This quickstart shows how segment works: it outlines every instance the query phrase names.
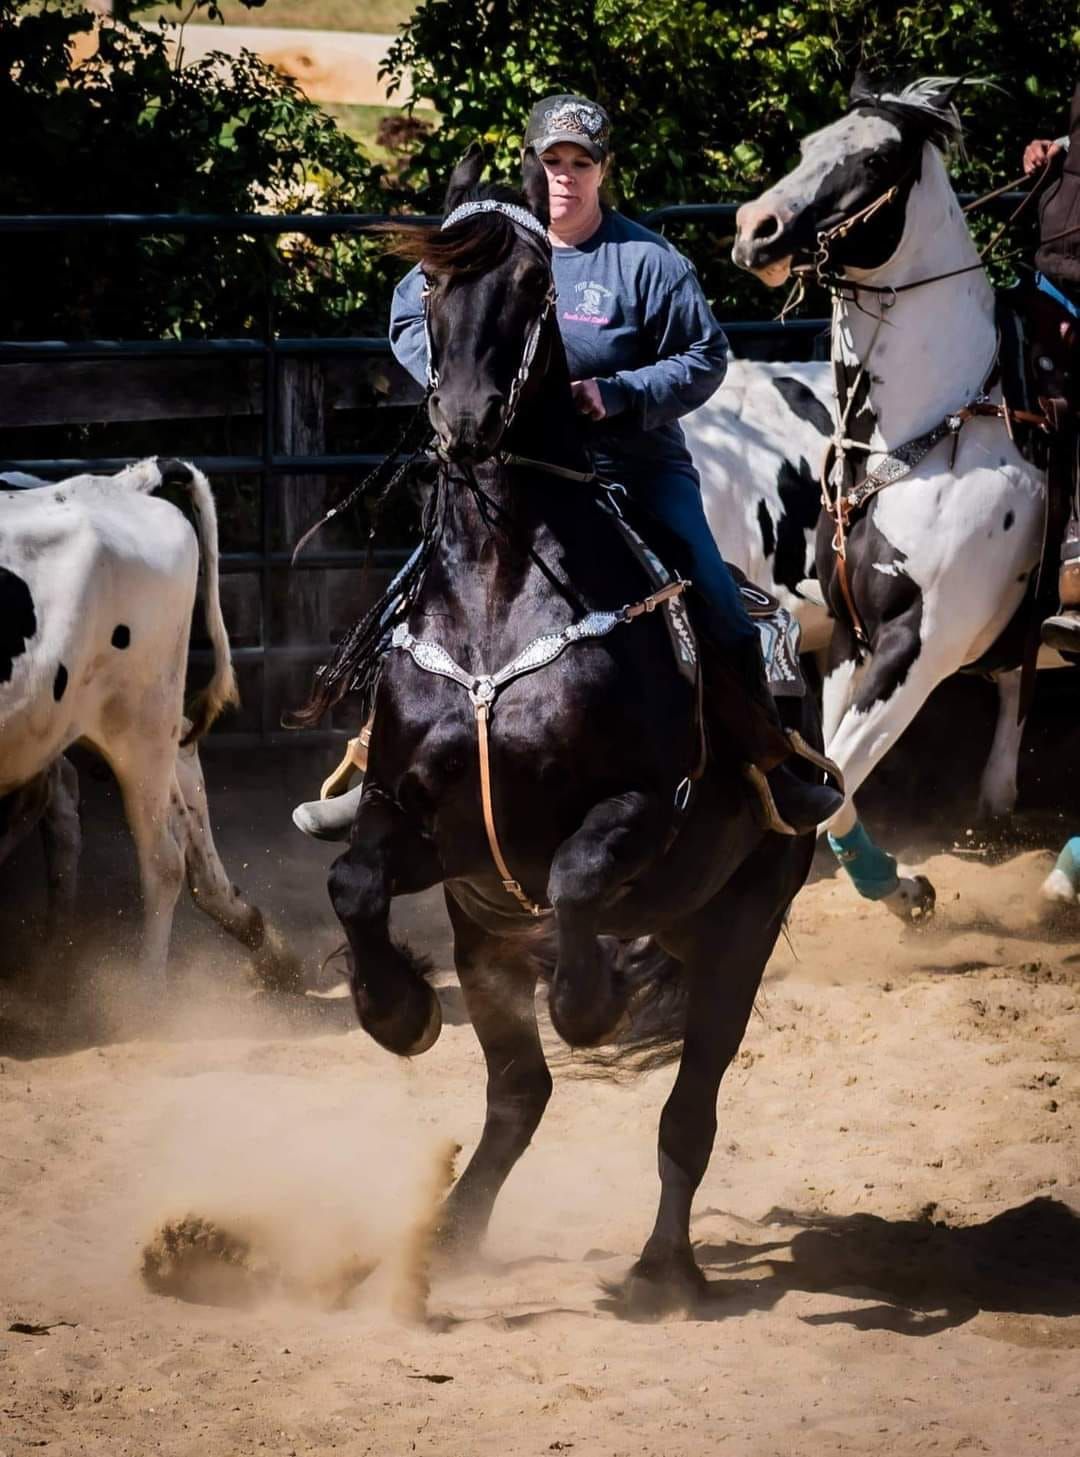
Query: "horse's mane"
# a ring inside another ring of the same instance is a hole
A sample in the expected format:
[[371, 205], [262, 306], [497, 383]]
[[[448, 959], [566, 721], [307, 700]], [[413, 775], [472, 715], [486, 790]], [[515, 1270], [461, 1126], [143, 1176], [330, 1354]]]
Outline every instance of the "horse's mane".
[[[394, 224], [382, 225], [378, 230], [393, 237], [388, 251], [411, 262], [420, 262], [425, 272], [457, 277], [487, 272], [501, 264], [513, 248], [517, 235], [513, 224], [505, 214], [489, 212], [472, 215], [445, 229], [437, 227], [399, 227]], [[457, 202], [494, 200], [529, 208], [521, 193], [505, 183], [478, 184]]]
[[858, 97], [855, 104], [876, 106], [888, 112], [897, 112], [916, 124], [928, 140], [945, 153], [954, 147], [962, 149], [964, 130], [962, 121], [953, 96], [962, 85], [985, 84], [977, 78], [941, 77], [928, 76], [916, 79], [897, 92], [883, 91]]

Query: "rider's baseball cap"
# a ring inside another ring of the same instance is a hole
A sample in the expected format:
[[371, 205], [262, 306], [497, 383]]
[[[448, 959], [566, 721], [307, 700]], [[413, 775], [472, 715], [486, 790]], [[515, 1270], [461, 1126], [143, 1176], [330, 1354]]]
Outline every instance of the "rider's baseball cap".
[[534, 106], [529, 116], [524, 137], [524, 149], [534, 148], [538, 155], [548, 148], [560, 142], [569, 142], [582, 147], [596, 163], [603, 162], [609, 152], [611, 128], [610, 117], [600, 105], [586, 98], [569, 94], [557, 94], [543, 99]]

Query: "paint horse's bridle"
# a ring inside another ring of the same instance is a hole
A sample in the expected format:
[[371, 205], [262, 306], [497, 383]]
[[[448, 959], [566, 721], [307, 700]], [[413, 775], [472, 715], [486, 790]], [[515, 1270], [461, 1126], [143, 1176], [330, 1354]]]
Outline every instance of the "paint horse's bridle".
[[[999, 373], [1000, 340], [982, 386], [974, 398], [916, 438], [884, 452], [848, 436], [849, 417], [881, 328], [900, 294], [986, 267], [986, 258], [1038, 189], [1034, 187], [983, 248], [976, 263], [897, 285], [876, 285], [859, 282], [832, 270], [831, 243], [846, 236], [896, 199], [906, 174], [863, 208], [830, 228], [819, 231], [814, 261], [799, 270], [798, 296], [784, 304], [784, 314], [802, 298], [807, 273], [831, 294], [833, 308], [831, 360], [834, 378], [833, 432], [821, 470], [822, 506], [835, 525], [832, 547], [837, 560], [837, 579], [857, 642], [865, 648], [870, 642], [853, 597], [847, 565], [847, 536], [850, 518], [882, 490], [908, 475], [942, 439], [952, 436], [954, 459], [961, 429], [969, 419], [986, 415], [1003, 419], [1011, 437], [1015, 420], [1048, 431], [1051, 423], [1044, 414], [1011, 409], [1005, 401], [995, 405], [988, 396]], [[858, 303], [859, 292], [879, 296], [880, 314], [857, 374], [842, 400], [836, 324], [842, 302]], [[846, 488], [848, 458], [852, 451], [882, 455], [882, 461], [859, 481]], [[999, 188], [965, 206], [965, 213], [998, 194]]]
[[[520, 364], [511, 386], [500, 433], [500, 440], [507, 434], [515, 418], [522, 394], [528, 382], [544, 327], [554, 311], [557, 302], [553, 278], [549, 280], [549, 285], [543, 304], [526, 337]], [[453, 209], [442, 221], [441, 231], [471, 216], [495, 212], [506, 217], [518, 228], [539, 239], [543, 246], [545, 261], [550, 267], [550, 245], [545, 227], [529, 210], [518, 205], [493, 199], [484, 199], [464, 203]], [[429, 396], [439, 388], [440, 377], [435, 361], [428, 309], [428, 301], [432, 292], [432, 284], [425, 277], [425, 285], [421, 295], [427, 357], [427, 389]]]

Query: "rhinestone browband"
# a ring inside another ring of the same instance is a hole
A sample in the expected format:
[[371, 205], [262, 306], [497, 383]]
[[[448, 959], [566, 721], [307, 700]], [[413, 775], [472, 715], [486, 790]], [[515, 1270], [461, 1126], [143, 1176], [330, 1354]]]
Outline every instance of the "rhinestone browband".
[[486, 199], [463, 203], [454, 209], [446, 216], [441, 225], [442, 230], [470, 216], [482, 213], [498, 212], [547, 242], [547, 231], [543, 224], [529, 211], [524, 207], [491, 199]]

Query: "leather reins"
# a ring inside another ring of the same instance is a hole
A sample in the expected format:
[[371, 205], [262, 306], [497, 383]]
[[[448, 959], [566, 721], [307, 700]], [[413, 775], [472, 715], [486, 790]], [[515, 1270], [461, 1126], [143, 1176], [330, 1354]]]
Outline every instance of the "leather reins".
[[[814, 261], [798, 269], [797, 292], [783, 306], [781, 318], [802, 299], [807, 274], [831, 294], [833, 309], [834, 432], [821, 471], [822, 506], [834, 524], [832, 546], [836, 559], [838, 585], [857, 640], [864, 648], [870, 642], [854, 599], [847, 562], [847, 539], [850, 517], [879, 492], [909, 473], [941, 439], [953, 435], [953, 461], [961, 428], [971, 418], [992, 417], [1004, 420], [1011, 440], [1014, 422], [1029, 424], [1046, 432], [1054, 427], [1047, 414], [1011, 409], [1005, 401], [996, 404], [987, 397], [999, 371], [998, 350], [980, 392], [962, 408], [948, 413], [939, 423], [919, 437], [884, 452], [848, 436], [848, 422], [860, 384], [868, 371], [869, 361], [886, 316], [901, 294], [967, 273], [984, 270], [988, 256], [1038, 192], [1049, 171], [1048, 163], [1033, 186], [980, 252], [975, 263], [897, 285], [876, 285], [857, 281], [830, 270], [832, 242], [845, 236], [895, 200], [908, 173], [860, 210], [830, 228], [818, 231]], [[880, 298], [880, 311], [872, 337], [842, 406], [837, 374], [840, 361], [836, 351], [837, 317], [841, 302], [857, 303], [860, 291]], [[848, 454], [854, 450], [885, 455], [881, 465], [845, 492]], [[1017, 179], [965, 205], [965, 214], [1000, 195], [1022, 179]], [[835, 480], [835, 493], [830, 493], [830, 481]]]

